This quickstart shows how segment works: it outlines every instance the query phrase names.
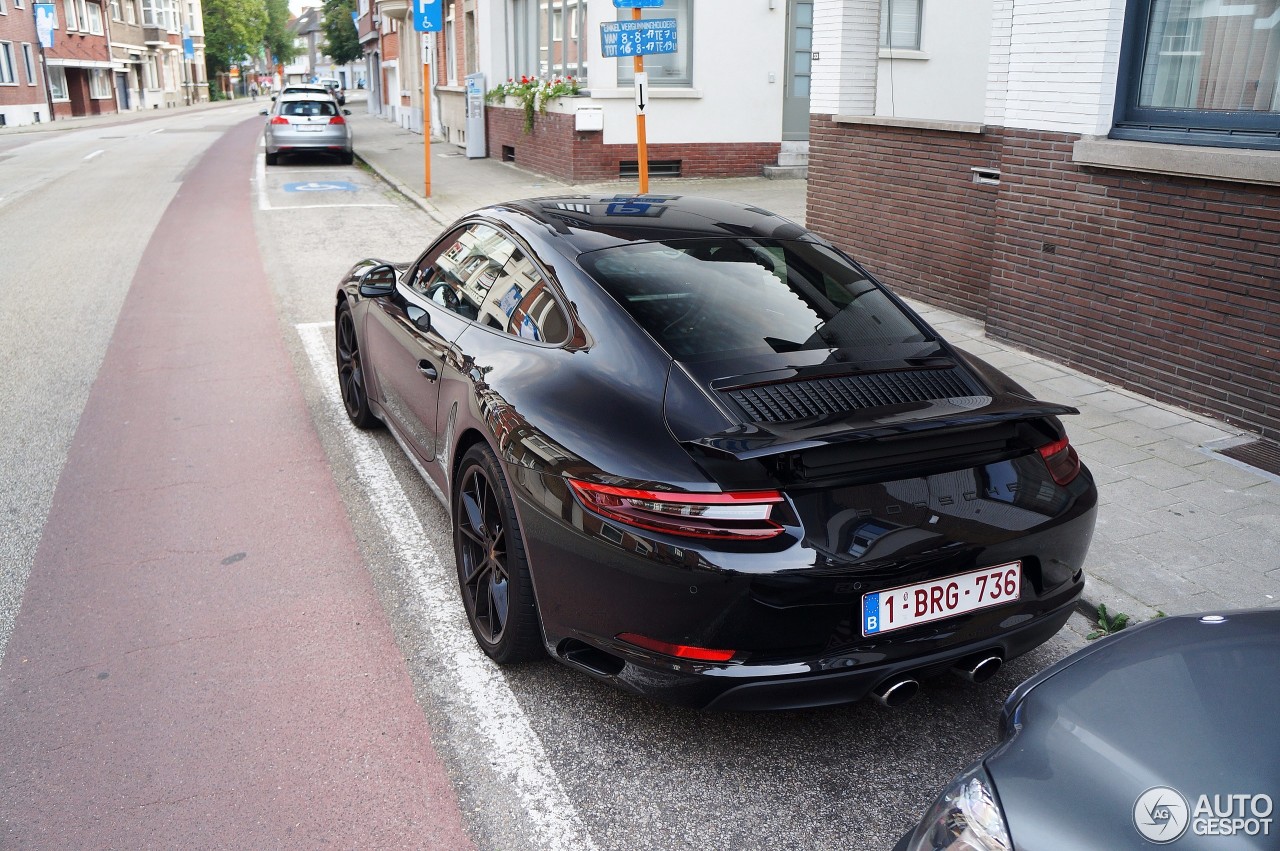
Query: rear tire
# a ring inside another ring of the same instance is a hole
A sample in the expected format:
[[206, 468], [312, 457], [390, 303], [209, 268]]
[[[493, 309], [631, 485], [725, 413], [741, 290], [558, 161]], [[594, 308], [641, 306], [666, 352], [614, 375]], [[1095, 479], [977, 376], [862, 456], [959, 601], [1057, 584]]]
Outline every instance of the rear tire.
[[265, 164], [268, 166], [272, 166], [277, 165], [279, 154], [267, 152], [265, 155]]
[[461, 594], [472, 631], [483, 651], [501, 666], [536, 660], [545, 656], [541, 627], [528, 567], [528, 563], [510, 492], [497, 458], [485, 444], [475, 444], [464, 454], [455, 481], [452, 510], [456, 564]]
[[338, 310], [335, 328], [335, 345], [339, 386], [344, 407], [351, 422], [358, 428], [367, 430], [379, 427], [382, 423], [373, 413], [369, 405], [365, 372], [350, 306], [344, 302]]
[[346, 152], [341, 155], [341, 162], [345, 165], [352, 165], [354, 162], [354, 154], [351, 152]]

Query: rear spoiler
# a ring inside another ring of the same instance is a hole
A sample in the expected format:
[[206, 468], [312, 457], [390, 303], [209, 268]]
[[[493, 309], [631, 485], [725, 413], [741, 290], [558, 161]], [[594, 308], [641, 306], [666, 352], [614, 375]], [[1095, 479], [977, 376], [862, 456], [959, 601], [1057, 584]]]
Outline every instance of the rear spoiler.
[[787, 423], [742, 425], [719, 433], [681, 442], [685, 447], [717, 457], [744, 461], [846, 443], [890, 440], [948, 429], [977, 427], [999, 423], [1032, 420], [1079, 413], [1078, 409], [1066, 405], [1043, 402], [1011, 394], [996, 397], [984, 396], [948, 398], [847, 413], [835, 416]]

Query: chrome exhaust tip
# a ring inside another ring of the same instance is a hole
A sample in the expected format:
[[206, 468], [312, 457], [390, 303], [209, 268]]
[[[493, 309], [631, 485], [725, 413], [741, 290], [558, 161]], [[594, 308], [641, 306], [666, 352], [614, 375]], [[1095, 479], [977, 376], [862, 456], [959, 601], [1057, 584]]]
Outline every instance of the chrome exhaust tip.
[[907, 677], [901, 679], [888, 681], [875, 688], [872, 692], [872, 697], [883, 706], [890, 708], [896, 708], [902, 706], [914, 697], [920, 691], [920, 683], [913, 678]]
[[989, 656], [978, 657], [962, 662], [952, 669], [957, 676], [974, 683], [983, 683], [992, 678], [1001, 668], [1003, 661], [999, 655], [987, 655]]

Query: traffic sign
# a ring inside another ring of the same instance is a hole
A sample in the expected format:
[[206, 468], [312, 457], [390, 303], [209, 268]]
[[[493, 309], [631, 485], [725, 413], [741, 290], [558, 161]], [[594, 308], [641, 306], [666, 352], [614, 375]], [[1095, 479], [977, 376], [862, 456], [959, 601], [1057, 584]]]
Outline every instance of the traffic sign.
[[661, 7], [663, 4], [663, 0], [613, 0], [613, 3], [616, 8], [640, 8]]
[[413, 21], [414, 29], [419, 32], [437, 32], [443, 30], [442, 0], [413, 0]]
[[656, 19], [628, 20], [601, 23], [601, 36], [603, 58], [629, 57], [677, 53], [677, 21], [673, 18]]
[[649, 98], [648, 76], [647, 72], [638, 72], [634, 74], [635, 95], [635, 99], [637, 115], [643, 115]]

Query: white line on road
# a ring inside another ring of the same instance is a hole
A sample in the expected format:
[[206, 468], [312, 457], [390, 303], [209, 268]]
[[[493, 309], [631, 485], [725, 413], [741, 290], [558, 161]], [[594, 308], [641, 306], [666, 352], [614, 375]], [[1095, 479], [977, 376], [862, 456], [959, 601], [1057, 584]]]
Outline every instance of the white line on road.
[[[478, 647], [465, 618], [451, 558], [446, 562], [436, 550], [378, 444], [349, 427], [340, 429], [358, 474], [390, 538], [397, 558], [409, 568], [437, 650], [442, 651], [437, 660], [452, 681], [453, 689], [471, 711], [478, 732], [488, 744], [496, 770], [504, 773], [516, 792], [532, 826], [534, 843], [538, 848], [586, 851], [597, 848], [548, 760], [545, 748], [497, 666]], [[313, 369], [324, 391], [323, 411], [326, 418], [342, 426], [348, 426], [338, 389], [333, 351], [322, 335], [333, 323], [302, 323], [296, 326]]]
[[94, 151], [84, 157], [83, 161], [87, 162], [92, 160], [104, 153], [105, 151], [103, 148], [98, 150]]

